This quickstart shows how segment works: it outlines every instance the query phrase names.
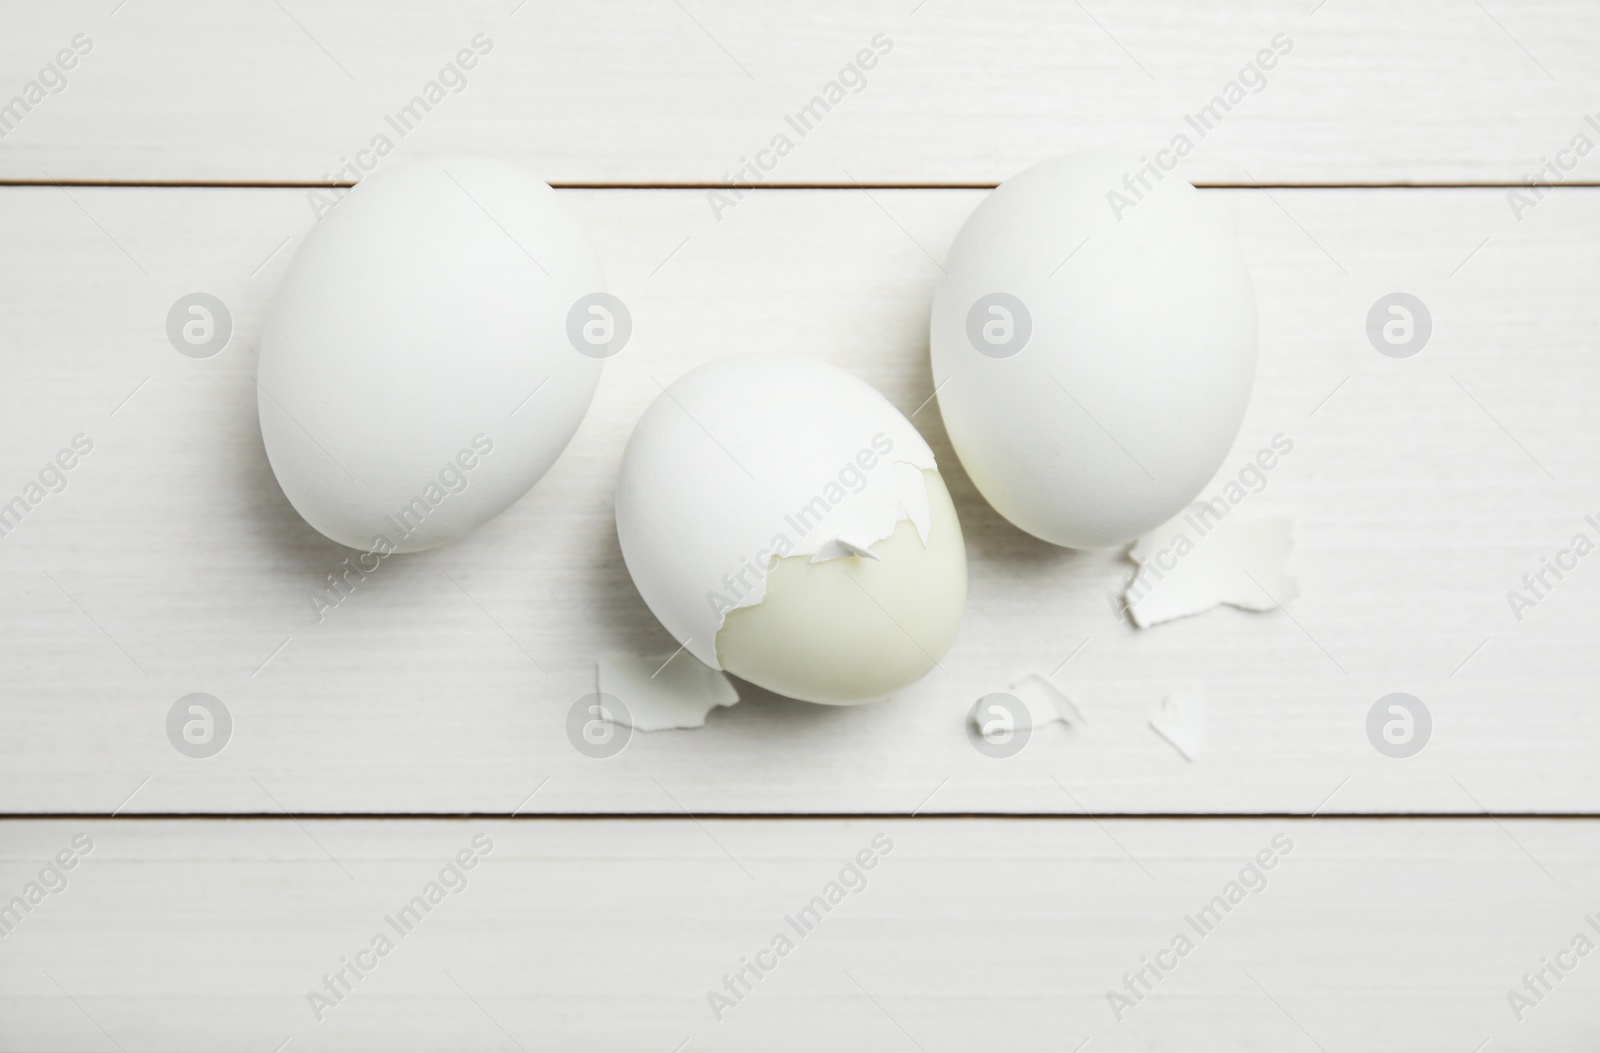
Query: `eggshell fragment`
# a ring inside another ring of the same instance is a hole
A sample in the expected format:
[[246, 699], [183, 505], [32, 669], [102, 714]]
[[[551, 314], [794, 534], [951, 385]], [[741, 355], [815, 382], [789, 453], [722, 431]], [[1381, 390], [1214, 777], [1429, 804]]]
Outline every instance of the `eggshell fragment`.
[[647, 657], [616, 657], [601, 659], [597, 664], [597, 691], [601, 696], [616, 699], [620, 704], [610, 717], [611, 721], [644, 733], [704, 727], [709, 712], [719, 707], [731, 707], [740, 701], [737, 691], [723, 673], [710, 669], [689, 655], [676, 653]]
[[1194, 761], [1200, 754], [1203, 743], [1207, 696], [1203, 686], [1195, 685], [1171, 691], [1165, 698], [1161, 706], [1149, 721], [1149, 726], [1176, 749], [1185, 760]]
[[1286, 570], [1293, 543], [1293, 520], [1285, 514], [1250, 509], [1236, 510], [1222, 516], [1215, 505], [1197, 502], [1181, 514], [1138, 540], [1129, 550], [1128, 558], [1140, 566], [1124, 593], [1124, 606], [1135, 627], [1143, 628], [1207, 611], [1223, 603], [1247, 611], [1270, 611], [1300, 596], [1298, 583]]

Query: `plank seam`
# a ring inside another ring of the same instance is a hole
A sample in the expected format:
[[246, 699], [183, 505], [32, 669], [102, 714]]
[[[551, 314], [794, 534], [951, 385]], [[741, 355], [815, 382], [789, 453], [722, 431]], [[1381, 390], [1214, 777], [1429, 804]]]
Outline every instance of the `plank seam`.
[[[697, 182], [551, 182], [553, 189], [618, 190], [804, 190], [986, 190], [1000, 185], [994, 182], [948, 183], [870, 182], [856, 183], [765, 183], [756, 185]], [[59, 188], [228, 189], [349, 189], [355, 185], [349, 182], [155, 181], [83, 180], [24, 180], [0, 179], [0, 188]], [[1524, 182], [1272, 182], [1257, 183], [1201, 181], [1192, 184], [1200, 189], [1281, 190], [1377, 190], [1528, 189], [1537, 185]], [[1600, 181], [1573, 181], [1562, 183], [1553, 189], [1600, 189]]]
[[492, 821], [571, 821], [600, 822], [641, 821], [692, 822], [701, 820], [822, 822], [829, 821], [884, 820], [934, 821], [1042, 820], [1095, 822], [1108, 819], [1157, 822], [1270, 820], [1279, 821], [1480, 821], [1517, 820], [1600, 821], [1600, 812], [1522, 812], [1432, 812], [1386, 813], [1335, 812], [1139, 813], [1098, 812], [1094, 814], [1050, 812], [1042, 813], [989, 812], [934, 813], [868, 812], [844, 813], [749, 813], [697, 812], [692, 815], [673, 813], [519, 813], [477, 812], [455, 813], [400, 812], [378, 813], [199, 813], [165, 812], [117, 814], [94, 812], [40, 812], [0, 814], [0, 822], [77, 821], [149, 822], [154, 821]]

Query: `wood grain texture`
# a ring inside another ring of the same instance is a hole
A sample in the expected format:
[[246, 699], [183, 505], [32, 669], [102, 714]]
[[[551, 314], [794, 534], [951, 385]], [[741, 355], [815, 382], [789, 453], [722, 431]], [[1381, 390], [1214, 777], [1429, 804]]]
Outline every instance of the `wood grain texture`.
[[[1460, 1053], [1594, 1049], [1600, 970], [1590, 953], [1519, 1014], [1507, 997], [1600, 921], [1600, 819], [1503, 818], [1504, 813], [1600, 813], [1600, 565], [1585, 559], [1519, 621], [1505, 596], [1600, 512], [1596, 273], [1600, 162], [1563, 154], [1579, 135], [1600, 143], [1600, 8], [1583, 0], [1248, 0], [1238, 3], [956, 0], [747, 5], [721, 0], [266, 2], [0, 2], [0, 184], [0, 222], [0, 507], [78, 436], [94, 447], [0, 545], [0, 1051], [146, 1050], [1128, 1050]], [[1300, 600], [1273, 615], [1221, 610], [1139, 633], [1114, 618], [1106, 597], [1129, 569], [1114, 553], [1060, 551], [1021, 535], [979, 498], [941, 428], [927, 356], [927, 312], [940, 260], [981, 191], [1048, 155], [1098, 147], [1151, 156], [1185, 134], [1184, 177], [1221, 185], [1519, 184], [1556, 158], [1562, 187], [1518, 214], [1505, 189], [1210, 190], [1235, 223], [1260, 293], [1262, 360], [1250, 413], [1219, 481], [1280, 433], [1295, 445], [1250, 503], [1294, 515]], [[192, 186], [347, 183], [375, 168], [378, 135], [401, 157], [454, 150], [508, 157], [555, 184], [658, 187], [568, 191], [636, 325], [571, 448], [527, 498], [459, 545], [390, 561], [319, 621], [309, 599], [348, 553], [305, 526], [278, 489], [260, 444], [253, 379], [263, 309], [317, 212], [315, 191]], [[628, 430], [662, 385], [709, 358], [752, 349], [822, 357], [879, 387], [929, 438], [959, 508], [972, 569], [968, 617], [942, 670], [889, 702], [844, 710], [793, 703], [756, 692], [697, 731], [640, 735], [605, 762], [580, 756], [564, 727], [600, 656], [672, 651], [623, 569], [612, 523], [612, 484]], [[964, 733], [971, 702], [1030, 671], [1050, 675], [1089, 715], [1084, 728], [1046, 727], [1010, 761], [979, 756]], [[869, 849], [874, 868], [720, 1021], [707, 998]], [[476, 864], [320, 1021], [307, 996], [360, 950], [465, 850]], [[180, 756], [164, 733], [168, 708], [194, 690], [221, 697], [235, 722], [227, 749], [204, 761]], [[1397, 689], [1423, 698], [1435, 726], [1420, 756], [1391, 761], [1367, 742], [1368, 708]], [[236, 327], [223, 353], [195, 361], [167, 343], [167, 309], [195, 290], [220, 296]], [[1398, 290], [1422, 297], [1435, 329], [1422, 355], [1382, 358], [1364, 332], [1373, 301]], [[1210, 695], [1203, 753], [1188, 763], [1146, 726], [1168, 690], [1199, 683]], [[1195, 944], [1120, 1020], [1107, 997], [1181, 933]], [[1204, 135], [1190, 121], [1275, 39], [1285, 52]], [[718, 198], [708, 188], [757, 175], [762, 185], [836, 186]], [[1235, 890], [1240, 901], [1203, 935], [1187, 920]], [[801, 111], [836, 78], [847, 89], [819, 120]], [[77, 40], [65, 77], [40, 71]]]
[[[1300, 524], [1291, 567], [1305, 594], [1283, 614], [1225, 610], [1140, 632], [1116, 621], [1106, 600], [1127, 569], [1114, 552], [1067, 552], [1031, 540], [994, 515], [960, 470], [930, 397], [925, 324], [938, 261], [982, 191], [759, 191], [717, 222], [700, 190], [568, 191], [636, 323], [632, 344], [608, 365], [595, 404], [569, 451], [529, 496], [462, 544], [390, 561], [320, 623], [308, 597], [347, 554], [303, 524], [278, 489], [261, 448], [251, 379], [264, 303], [314, 217], [303, 190], [16, 188], [0, 191], [0, 491], [9, 498], [80, 431], [96, 449], [0, 546], [0, 656], [8, 702], [0, 711], [0, 802], [11, 812], [132, 810], [143, 812], [511, 812], [549, 778], [527, 812], [1312, 812], [1593, 812], [1600, 809], [1596, 567], [1582, 565], [1519, 624], [1505, 594], [1581, 528], [1600, 481], [1592, 396], [1598, 379], [1592, 277], [1600, 260], [1600, 191], [1561, 191], [1516, 221], [1501, 190], [1208, 191], [1233, 218], [1259, 288], [1263, 356], [1251, 408], [1223, 478], [1280, 432], [1295, 443], [1253, 503], [1289, 510]], [[640, 601], [619, 558], [610, 508], [615, 470], [631, 424], [664, 384], [703, 360], [750, 349], [817, 356], [857, 373], [908, 413], [933, 445], [961, 513], [972, 568], [969, 614], [943, 669], [886, 704], [831, 710], [755, 695], [699, 731], [638, 736], [613, 760], [585, 759], [565, 739], [564, 721], [602, 654], [669, 654], [675, 645]], [[1011, 761], [983, 758], [967, 743], [963, 719], [975, 699], [1030, 671], [1053, 675], [1090, 715], [1086, 729], [1047, 728]], [[235, 317], [233, 344], [211, 360], [184, 358], [165, 339], [168, 306], [197, 288], [221, 296]], [[192, 690], [223, 698], [236, 722], [228, 749], [207, 761], [180, 757], [163, 734], [168, 707]], [[1404, 362], [1379, 356], [1364, 333], [1369, 306], [1396, 289], [1420, 295], [1435, 319], [1429, 348]], [[1434, 713], [1433, 741], [1403, 762], [1380, 757], [1365, 737], [1366, 712], [1381, 694], [1416, 693]], [[1187, 763], [1145, 726], [1168, 689], [1195, 681], [1211, 691], [1205, 753]]]
[[[505, 1050], [1073, 1050], [1354, 1050], [1376, 1053], [1456, 1053], [1480, 1048], [1562, 1052], [1595, 1047], [1600, 973], [1591, 952], [1518, 1020], [1506, 994], [1600, 920], [1600, 825], [1592, 821], [981, 821], [306, 821], [5, 822], [0, 891], [11, 897], [76, 836], [90, 839], [62, 890], [46, 898], [0, 942], [0, 1050], [284, 1049]], [[717, 1019], [706, 993], [788, 932], [795, 947]], [[474, 866], [443, 879], [451, 886], [404, 936], [387, 923], [463, 850]], [[1119, 1021], [1106, 996], [1147, 960], [1173, 965]], [[345, 959], [374, 964], [318, 1019], [307, 997]], [[788, 926], [863, 851], [872, 865], [841, 882], [832, 909]], [[395, 945], [385, 957], [355, 958], [381, 932]], [[1200, 911], [1230, 893], [1237, 901], [1211, 923]], [[1193, 950], [1157, 959], [1181, 933]]]
[[[613, 0], [575, 5], [489, 0], [447, 5], [418, 0], [208, 4], [201, 1], [114, 4], [78, 0], [28, 9], [0, 43], [0, 105], [82, 32], [94, 47], [0, 142], [0, 178], [23, 180], [294, 182], [351, 180], [337, 170], [386, 134], [396, 153], [463, 151], [510, 157], [554, 183], [721, 183], [784, 133], [794, 146], [762, 179], [795, 183], [995, 183], [1048, 155], [1102, 146], [1150, 156], [1184, 133], [1194, 145], [1184, 172], [1192, 179], [1238, 183], [1519, 182], [1582, 133], [1600, 141], [1583, 117], [1596, 111], [1600, 10], [1584, 0], [1412, 0], [1253, 0], [1216, 6], [1164, 0], [1133, 3], [966, 0], [740, 4], [727, 0]], [[1293, 49], [1249, 86], [1222, 120], [1203, 134], [1189, 122], [1280, 34]], [[893, 46], [861, 79], [852, 73], [825, 118], [802, 133], [787, 123], [880, 35]], [[480, 34], [491, 48], [470, 69], [450, 71], [422, 119], [390, 122]], [[1592, 159], [1563, 177], [1595, 182]]]

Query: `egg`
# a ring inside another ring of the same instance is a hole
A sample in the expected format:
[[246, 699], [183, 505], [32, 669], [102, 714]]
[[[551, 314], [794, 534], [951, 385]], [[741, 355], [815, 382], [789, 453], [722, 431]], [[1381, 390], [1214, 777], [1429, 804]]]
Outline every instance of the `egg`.
[[647, 605], [670, 633], [699, 661], [791, 698], [827, 704], [849, 704], [888, 696], [934, 670], [954, 639], [966, 595], [966, 558], [960, 525], [931, 450], [909, 421], [875, 389], [842, 370], [818, 361], [772, 354], [743, 354], [709, 362], [680, 377], [654, 400], [636, 425], [624, 453], [616, 494], [616, 527], [626, 566]]
[[1100, 547], [1129, 542], [1173, 517], [1195, 497], [1221, 466], [1239, 430], [1253, 383], [1257, 350], [1257, 316], [1250, 274], [1230, 230], [1193, 186], [1151, 162], [1090, 153], [1045, 161], [1004, 182], [980, 203], [953, 242], [933, 300], [929, 343], [940, 412], [961, 463], [990, 505], [1017, 527], [1045, 541], [1068, 547]]
[[290, 265], [264, 322], [257, 377], [257, 402], [263, 440], [272, 469], [291, 504], [310, 525], [335, 542], [365, 551], [404, 552], [428, 549], [460, 538], [513, 504], [545, 474], [574, 435], [596, 391], [602, 359], [626, 339], [626, 312], [606, 294], [603, 271], [583, 229], [548, 186], [510, 163], [478, 157], [440, 155], [401, 163], [362, 180], [308, 236]]

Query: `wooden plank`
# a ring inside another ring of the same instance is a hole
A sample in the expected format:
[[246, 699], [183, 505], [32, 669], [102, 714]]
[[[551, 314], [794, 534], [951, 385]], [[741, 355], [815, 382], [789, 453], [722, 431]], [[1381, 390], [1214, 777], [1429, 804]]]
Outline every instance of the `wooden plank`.
[[[752, 7], [725, 0], [536, 4], [491, 0], [441, 6], [413, 0], [215, 6], [198, 0], [117, 5], [77, 0], [28, 9], [0, 42], [0, 104], [25, 88], [80, 33], [92, 46], [61, 79], [46, 72], [34, 104], [0, 143], [0, 177], [15, 180], [297, 182], [350, 180], [338, 170], [384, 135], [395, 153], [462, 151], [508, 156], [555, 183], [720, 183], [785, 135], [794, 149], [762, 160], [762, 180], [797, 183], [995, 183], [1048, 155], [1099, 146], [1150, 155], [1187, 135], [1189, 178], [1236, 183], [1519, 182], [1583, 133], [1593, 143], [1600, 9], [1582, 0], [1503, 3], [1258, 0], [1219, 7], [1174, 1], [1066, 4], [1043, 0], [888, 0]], [[828, 111], [815, 121], [802, 112], [842, 79]], [[1239, 82], [1220, 121], [1201, 111]], [[1268, 69], [1250, 65], [1276, 42], [1286, 53]], [[1596, 181], [1591, 159], [1561, 178]], [[437, 84], [426, 111], [411, 102]]]
[[[564, 735], [566, 712], [591, 686], [597, 656], [672, 652], [675, 646], [637, 597], [616, 550], [610, 491], [630, 425], [665, 383], [705, 359], [752, 349], [818, 356], [858, 373], [910, 414], [930, 396], [925, 322], [938, 260], [981, 191], [761, 191], [718, 225], [696, 191], [563, 191], [591, 228], [615, 289], [635, 315], [633, 344], [609, 363], [595, 403], [573, 446], [529, 497], [460, 545], [390, 561], [319, 623], [309, 598], [347, 554], [301, 522], [278, 490], [259, 443], [251, 378], [263, 305], [313, 218], [303, 190], [16, 188], [0, 192], [0, 492], [8, 499], [80, 432], [95, 448], [0, 546], [0, 659], [9, 704], [0, 708], [0, 802], [9, 812], [115, 810], [166, 812], [669, 812], [1311, 812], [1600, 812], [1596, 568], [1583, 564], [1518, 623], [1505, 596], [1584, 525], [1600, 475], [1591, 393], [1600, 381], [1591, 278], [1600, 259], [1600, 192], [1560, 192], [1516, 223], [1498, 190], [1208, 191], [1234, 219], [1259, 287], [1263, 353], [1253, 402], [1225, 478], [1280, 432], [1296, 444], [1255, 502], [1290, 510], [1300, 525], [1291, 567], [1305, 594], [1284, 615], [1222, 611], [1140, 632], [1116, 621], [1106, 599], [1127, 570], [1115, 553], [1058, 551], [1021, 535], [987, 508], [955, 460], [932, 403], [914, 416], [939, 457], [965, 527], [971, 563], [971, 607], [944, 669], [888, 703], [840, 710], [760, 697], [714, 716], [704, 730], [639, 736], [610, 761], [582, 757]], [[1085, 729], [1045, 728], [1020, 756], [997, 762], [970, 748], [963, 723], [974, 700], [1030, 670], [1053, 675], [1090, 715]], [[209, 360], [181, 356], [164, 336], [169, 305], [196, 289], [220, 296], [236, 323], [232, 345]], [[1431, 345], [1406, 361], [1379, 356], [1365, 336], [1370, 305], [1397, 288], [1421, 296], [1435, 319]], [[1433, 712], [1433, 739], [1418, 757], [1380, 756], [1365, 734], [1368, 709], [1389, 691], [1411, 691]], [[208, 760], [180, 756], [164, 734], [167, 711], [190, 691], [222, 698], [235, 723], [228, 748]], [[1204, 754], [1189, 764], [1146, 727], [1166, 691], [1195, 681], [1211, 692]]]
[[[1021, 1050], [1269, 1049], [1430, 1053], [1488, 1048], [1532, 1051], [1594, 1048], [1600, 969], [1570, 948], [1600, 920], [1600, 825], [1592, 821], [1022, 821], [343, 821], [6, 822], [0, 888], [9, 898], [79, 836], [94, 846], [0, 945], [0, 1050], [390, 1049]], [[1506, 998], [1545, 962], [1577, 962], [1519, 1017]], [[708, 996], [747, 960], [772, 964], [736, 1003], [713, 1010]], [[1167, 965], [1138, 1002], [1113, 1008], [1108, 995], [1149, 961]], [[366, 966], [328, 1006], [307, 998], [348, 960]], [[463, 851], [472, 868], [445, 874], [431, 909], [398, 916]], [[872, 867], [845, 874], [829, 910], [800, 913], [865, 852]], [[380, 933], [394, 945], [382, 958], [366, 953]], [[780, 933], [794, 945], [782, 958], [770, 953]]]

